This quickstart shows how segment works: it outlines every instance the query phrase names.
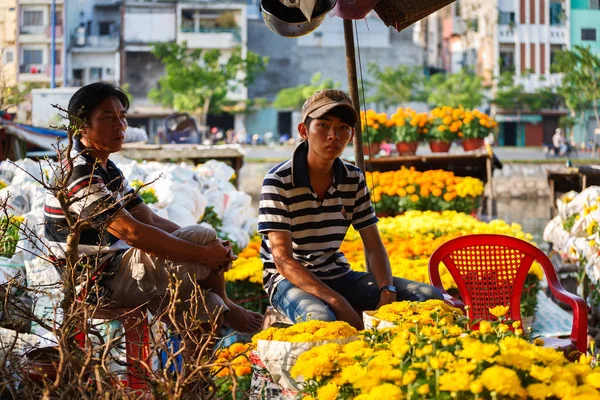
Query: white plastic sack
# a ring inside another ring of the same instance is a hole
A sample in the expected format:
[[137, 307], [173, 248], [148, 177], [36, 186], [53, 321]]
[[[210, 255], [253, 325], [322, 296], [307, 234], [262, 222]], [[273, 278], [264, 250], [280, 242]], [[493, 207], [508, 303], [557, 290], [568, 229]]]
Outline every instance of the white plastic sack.
[[193, 214], [187, 209], [179, 205], [175, 204], [171, 204], [166, 208], [168, 216], [168, 219], [180, 226], [187, 226], [196, 224], [197, 220], [195, 219]]
[[26, 182], [33, 182], [37, 180], [41, 180], [41, 174], [42, 174], [39, 162], [34, 161], [30, 159], [26, 158], [21, 160], [16, 161], [17, 168], [15, 169], [13, 178], [10, 184], [17, 185]]
[[0, 256], [0, 285], [4, 284], [19, 275], [25, 277], [25, 268], [23, 264], [17, 263], [12, 259], [5, 257]]
[[204, 193], [204, 195], [208, 201], [208, 205], [213, 207], [213, 211], [217, 214], [222, 221], [224, 215], [224, 211], [228, 203], [229, 199], [228, 195], [216, 189], [210, 189]]
[[247, 247], [250, 241], [250, 236], [244, 229], [238, 228], [232, 226], [224, 225], [221, 231], [226, 234], [227, 234], [228, 238], [236, 243], [241, 250]]
[[31, 205], [28, 191], [21, 187], [21, 185], [11, 185], [0, 190], [0, 200], [4, 200], [9, 196], [7, 204], [9, 213], [19, 216], [28, 213], [31, 209]]
[[250, 217], [249, 213], [252, 208], [252, 200], [251, 196], [243, 192], [233, 192], [228, 194], [229, 196], [227, 205], [224, 211], [223, 221], [223, 225], [237, 228], [241, 228], [248, 217]]
[[222, 162], [215, 160], [209, 160], [196, 168], [197, 172], [202, 176], [207, 177], [211, 177], [219, 181], [230, 181], [235, 173], [234, 169], [228, 165]]
[[363, 314], [363, 322], [365, 330], [369, 330], [376, 326], [377, 324], [377, 328], [383, 329], [384, 328], [390, 328], [395, 326], [395, 324], [391, 322], [379, 319], [373, 316], [374, 311], [364, 311]]
[[140, 142], [146, 143], [148, 140], [148, 135], [145, 129], [141, 128], [134, 127], [128, 126], [125, 132], [125, 136], [124, 141], [125, 143]]
[[279, 385], [284, 389], [300, 389], [302, 380], [297, 381], [291, 377], [290, 372], [300, 355], [314, 347], [325, 344], [332, 343], [337, 343], [342, 345], [356, 340], [356, 335], [348, 338], [315, 342], [289, 342], [277, 341], [259, 340], [257, 346], [257, 351], [261, 360], [272, 377], [274, 382]]

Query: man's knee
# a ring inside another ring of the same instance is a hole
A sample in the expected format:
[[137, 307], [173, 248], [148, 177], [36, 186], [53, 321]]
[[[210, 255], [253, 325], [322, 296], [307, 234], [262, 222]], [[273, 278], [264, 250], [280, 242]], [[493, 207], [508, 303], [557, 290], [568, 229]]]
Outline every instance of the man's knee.
[[318, 305], [314, 304], [309, 307], [304, 308], [301, 313], [302, 319], [305, 321], [314, 320], [330, 322], [338, 320], [335, 315], [331, 309], [327, 306]]
[[424, 284], [420, 287], [418, 292], [419, 292], [420, 301], [432, 300], [433, 299], [439, 300], [443, 300], [443, 296], [440, 290], [437, 288], [433, 286]]

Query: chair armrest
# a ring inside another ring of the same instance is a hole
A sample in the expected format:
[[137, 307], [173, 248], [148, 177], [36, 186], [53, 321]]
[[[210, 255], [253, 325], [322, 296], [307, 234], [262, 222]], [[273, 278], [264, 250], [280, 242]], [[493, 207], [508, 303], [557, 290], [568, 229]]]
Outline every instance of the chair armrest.
[[573, 313], [573, 325], [571, 335], [571, 339], [575, 344], [578, 350], [584, 354], [587, 350], [587, 338], [588, 332], [587, 309], [587, 304], [583, 299], [565, 290], [559, 282], [549, 282], [549, 287], [553, 295], [559, 300], [571, 306]]

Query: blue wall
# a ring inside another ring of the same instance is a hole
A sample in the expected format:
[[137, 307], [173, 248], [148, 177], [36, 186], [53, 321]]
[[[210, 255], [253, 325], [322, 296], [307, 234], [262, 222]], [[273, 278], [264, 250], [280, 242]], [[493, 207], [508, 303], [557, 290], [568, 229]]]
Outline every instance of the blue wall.
[[[600, 10], [595, 10], [573, 9], [571, 12], [571, 46], [580, 45], [580, 46], [591, 47], [592, 51], [597, 55], [600, 55]], [[581, 28], [591, 28], [596, 29], [596, 40], [592, 41], [588, 40], [581, 40]]]
[[249, 136], [250, 135], [257, 133], [261, 135], [269, 131], [278, 134], [278, 111], [273, 108], [265, 108], [246, 115], [245, 122], [246, 130]]

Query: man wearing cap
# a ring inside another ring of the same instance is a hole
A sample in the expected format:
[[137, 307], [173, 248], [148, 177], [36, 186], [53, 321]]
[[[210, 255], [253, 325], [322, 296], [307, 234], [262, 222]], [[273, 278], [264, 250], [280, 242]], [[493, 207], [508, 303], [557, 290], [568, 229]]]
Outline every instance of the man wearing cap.
[[[350, 99], [343, 91], [330, 89], [317, 92], [303, 103], [302, 121], [297, 128], [303, 141], [296, 149], [291, 159], [276, 166], [266, 174], [261, 191], [258, 230], [263, 236], [261, 255], [263, 262], [263, 283], [273, 306], [294, 321], [302, 321], [310, 319], [330, 321], [343, 320], [358, 328], [362, 328], [361, 311], [374, 309], [397, 300], [423, 301], [431, 298], [442, 299], [441, 292], [432, 286], [399, 278], [392, 277], [388, 257], [376, 225], [378, 221], [372, 206], [362, 170], [338, 158], [353, 137], [358, 117]], [[371, 269], [369, 273], [352, 271], [344, 255], [339, 249], [350, 224], [360, 233]]]

